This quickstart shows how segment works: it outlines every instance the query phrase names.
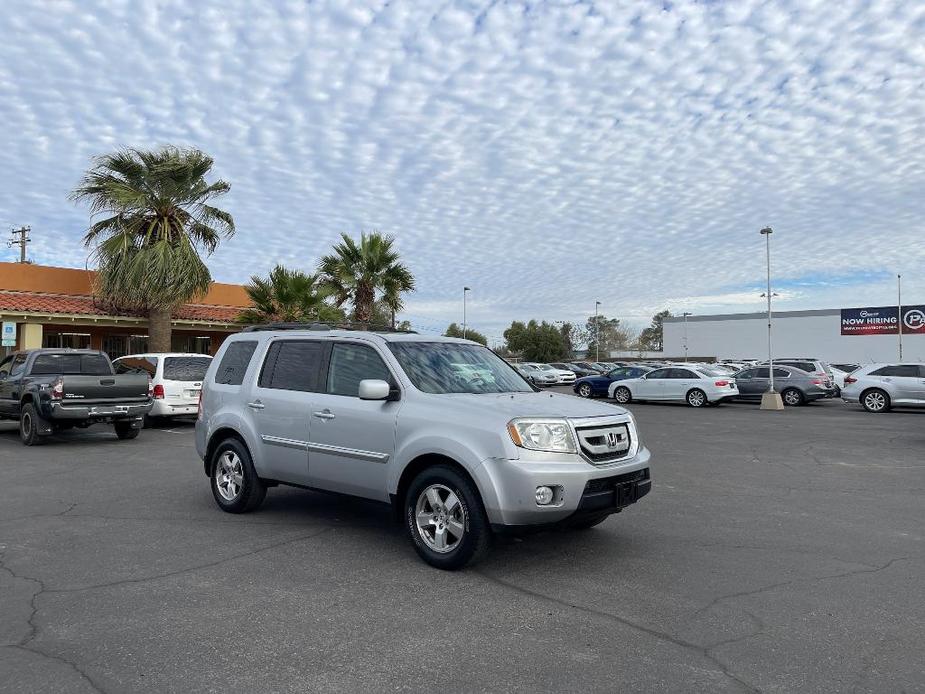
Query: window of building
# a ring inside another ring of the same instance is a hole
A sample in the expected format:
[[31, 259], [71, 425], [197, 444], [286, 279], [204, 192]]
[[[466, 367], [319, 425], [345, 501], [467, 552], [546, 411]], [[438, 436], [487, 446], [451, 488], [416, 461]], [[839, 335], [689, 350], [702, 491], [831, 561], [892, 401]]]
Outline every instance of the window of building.
[[135, 335], [111, 334], [104, 336], [103, 342], [103, 350], [113, 359], [130, 354], [137, 354], [147, 352], [148, 339], [146, 335]]
[[199, 336], [179, 333], [174, 333], [172, 336], [171, 348], [173, 352], [200, 354], [211, 354], [211, 336]]
[[43, 336], [43, 347], [47, 348], [64, 349], [90, 349], [90, 333], [61, 332], [45, 332]]

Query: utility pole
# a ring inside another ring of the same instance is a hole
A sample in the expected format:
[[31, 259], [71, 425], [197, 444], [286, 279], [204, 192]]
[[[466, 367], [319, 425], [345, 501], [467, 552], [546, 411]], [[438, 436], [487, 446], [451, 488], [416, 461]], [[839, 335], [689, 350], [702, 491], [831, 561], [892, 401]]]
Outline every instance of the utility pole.
[[[18, 229], [11, 229], [11, 238], [6, 245], [11, 248], [15, 245], [20, 245], [20, 263], [26, 263], [28, 262], [26, 253], [27, 245], [31, 240], [28, 235], [31, 231], [31, 226], [23, 226]], [[18, 234], [19, 239], [15, 238]]]
[[903, 330], [903, 318], [901, 292], [901, 284], [902, 274], [897, 274], [897, 306], [898, 328], [898, 342], [899, 362], [902, 363], [903, 359], [903, 346], [902, 342]]

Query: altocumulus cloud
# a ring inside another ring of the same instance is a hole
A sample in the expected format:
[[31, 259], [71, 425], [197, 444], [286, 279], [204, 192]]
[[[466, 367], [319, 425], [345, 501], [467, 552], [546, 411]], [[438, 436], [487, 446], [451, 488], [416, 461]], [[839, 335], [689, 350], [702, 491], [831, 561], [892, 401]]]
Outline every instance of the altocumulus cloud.
[[200, 147], [216, 157], [218, 173], [234, 185], [227, 202], [240, 230], [210, 261], [217, 280], [240, 281], [279, 262], [310, 269], [341, 231], [379, 230], [395, 235], [420, 284], [406, 306], [413, 321], [429, 331], [461, 318], [461, 287], [473, 287], [470, 322], [495, 336], [511, 318], [582, 319], [601, 299], [604, 312], [637, 320], [665, 306], [691, 311], [756, 309], [764, 270], [760, 226], [774, 225], [776, 276], [802, 279], [782, 291], [781, 308], [890, 301], [894, 272], [905, 272], [909, 296], [925, 301], [925, 224], [925, 4], [918, 2], [533, 2], [322, 2], [22, 0], [0, 13], [0, 117], [5, 145], [0, 149], [0, 225], [30, 223], [35, 230], [34, 257], [41, 262], [82, 266], [87, 256], [79, 241], [88, 217], [65, 198], [93, 156], [122, 145], [147, 146], [170, 143]]

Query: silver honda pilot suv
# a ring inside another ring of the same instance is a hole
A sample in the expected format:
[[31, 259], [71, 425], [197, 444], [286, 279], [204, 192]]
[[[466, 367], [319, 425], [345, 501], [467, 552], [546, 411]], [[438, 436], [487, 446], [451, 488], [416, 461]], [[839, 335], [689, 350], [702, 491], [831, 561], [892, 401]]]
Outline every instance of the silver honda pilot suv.
[[493, 534], [555, 527], [590, 528], [650, 492], [649, 453], [640, 441], [634, 417], [621, 407], [537, 390], [504, 360], [482, 345], [466, 340], [405, 333], [274, 325], [250, 328], [225, 340], [203, 382], [195, 441], [218, 506], [227, 513], [256, 510], [270, 487], [282, 484], [352, 495], [391, 504], [419, 555], [435, 567], [454, 570], [478, 558], [487, 548]]

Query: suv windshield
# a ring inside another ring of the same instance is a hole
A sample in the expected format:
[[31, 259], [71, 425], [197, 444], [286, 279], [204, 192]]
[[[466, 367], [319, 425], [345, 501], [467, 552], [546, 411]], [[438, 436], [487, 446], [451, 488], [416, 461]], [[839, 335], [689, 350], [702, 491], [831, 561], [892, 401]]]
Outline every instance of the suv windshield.
[[486, 347], [461, 343], [423, 342], [390, 342], [389, 346], [402, 368], [416, 387], [423, 392], [436, 394], [461, 393], [533, 392], [533, 388], [512, 368], [503, 360]]

